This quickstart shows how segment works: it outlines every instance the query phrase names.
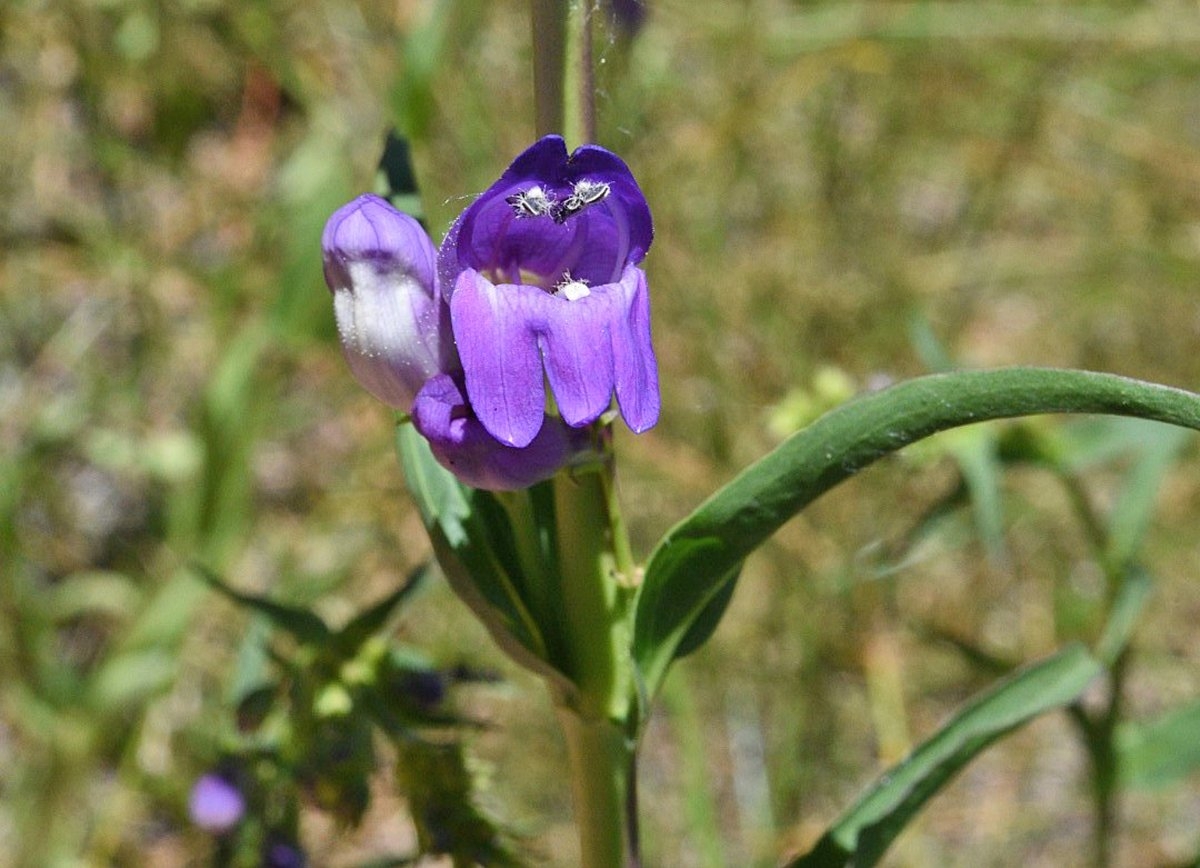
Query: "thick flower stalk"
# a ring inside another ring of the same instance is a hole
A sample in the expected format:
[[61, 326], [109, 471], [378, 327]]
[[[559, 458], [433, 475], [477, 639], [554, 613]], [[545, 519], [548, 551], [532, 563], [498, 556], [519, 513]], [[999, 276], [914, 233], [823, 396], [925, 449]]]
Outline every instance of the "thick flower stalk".
[[638, 267], [653, 239], [649, 208], [628, 167], [613, 154], [597, 146], [585, 146], [568, 155], [562, 138], [548, 135], [531, 146], [454, 223], [439, 253], [418, 223], [377, 196], [365, 195], [340, 208], [329, 220], [322, 239], [326, 280], [331, 290], [344, 353], [356, 378], [376, 397], [410, 416], [439, 461], [470, 486], [495, 490], [524, 488], [564, 467], [589, 460], [596, 448], [591, 426], [609, 410], [614, 397], [629, 428], [639, 433], [656, 424], [659, 411], [657, 366], [650, 340], [649, 306], [645, 274]]

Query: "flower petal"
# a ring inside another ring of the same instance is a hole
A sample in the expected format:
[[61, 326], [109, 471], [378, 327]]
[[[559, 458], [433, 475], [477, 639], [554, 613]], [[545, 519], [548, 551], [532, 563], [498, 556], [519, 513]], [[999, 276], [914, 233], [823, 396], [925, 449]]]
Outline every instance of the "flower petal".
[[568, 464], [581, 459], [591, 451], [588, 433], [568, 428], [559, 419], [549, 418], [528, 446], [519, 449], [507, 446], [492, 437], [472, 412], [459, 386], [450, 376], [442, 374], [431, 378], [417, 396], [413, 409], [413, 422], [417, 429], [429, 442], [435, 459], [470, 487], [492, 490], [514, 490], [528, 487], [549, 477]]
[[543, 422], [545, 398], [537, 334], [545, 331], [546, 324], [539, 297], [550, 298], [538, 288], [493, 283], [470, 268], [459, 276], [450, 304], [454, 335], [465, 376], [467, 394], [479, 420], [494, 437], [511, 446], [524, 447], [534, 439]]
[[335, 271], [340, 263], [366, 260], [389, 263], [389, 267], [402, 270], [423, 286], [433, 288], [435, 281], [436, 251], [426, 232], [415, 219], [399, 211], [381, 197], [365, 193], [338, 209], [328, 220], [322, 234], [322, 248], [324, 256], [327, 282], [332, 290], [339, 281]]
[[209, 831], [220, 833], [230, 829], [240, 821], [245, 812], [246, 806], [245, 797], [237, 786], [225, 776], [215, 773], [209, 773], [201, 776], [195, 783], [189, 797], [189, 813], [193, 822], [199, 827]]
[[591, 288], [587, 296], [573, 301], [560, 296], [546, 298], [548, 330], [542, 342], [547, 376], [562, 418], [573, 427], [592, 423], [609, 408], [615, 390], [622, 415], [631, 429], [639, 433], [656, 424], [660, 405], [656, 360], [650, 339], [649, 306], [644, 272], [629, 265], [620, 282]]
[[544, 295], [549, 327], [542, 341], [545, 369], [559, 412], [566, 423], [575, 427], [591, 423], [607, 410], [611, 403], [614, 386], [614, 370], [612, 329], [615, 321], [619, 326], [621, 317], [621, 298], [612, 285], [592, 288], [587, 296], [571, 301], [564, 297]]
[[[617, 155], [597, 145], [583, 145], [571, 154], [568, 176], [572, 184], [583, 178], [608, 184], [611, 191], [602, 204], [606, 205], [614, 212], [619, 212], [627, 224], [628, 253], [624, 264], [636, 264], [642, 261], [649, 249], [653, 239], [653, 226], [648, 204], [628, 165]], [[590, 214], [597, 209], [593, 208], [583, 213]]]
[[656, 359], [651, 338], [649, 296], [644, 272], [630, 265], [626, 270], [620, 285], [623, 302], [623, 333], [614, 327], [612, 348], [615, 371], [615, 390], [622, 417], [633, 432], [641, 433], [657, 424], [661, 404]]

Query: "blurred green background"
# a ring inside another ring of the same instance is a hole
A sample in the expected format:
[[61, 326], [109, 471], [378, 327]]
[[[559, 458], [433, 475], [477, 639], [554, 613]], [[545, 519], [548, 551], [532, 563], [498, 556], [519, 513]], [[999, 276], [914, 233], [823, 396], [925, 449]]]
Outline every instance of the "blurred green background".
[[[397, 585], [429, 552], [392, 454], [390, 414], [357, 387], [341, 360], [320, 267], [319, 231], [333, 208], [372, 185], [385, 130], [395, 124], [411, 139], [434, 235], [533, 138], [530, 56], [539, 49], [517, 0], [179, 0], [7, 1], [0, 18], [0, 866], [203, 865], [212, 843], [186, 822], [186, 790], [212, 759], [230, 714], [230, 677], [249, 619], [185, 569], [199, 558], [239, 587], [310, 605], [334, 622]], [[598, 48], [600, 140], [628, 160], [651, 202], [658, 234], [647, 262], [664, 396], [663, 422], [645, 437], [619, 436], [622, 492], [641, 551], [707, 493], [827, 404], [939, 365], [1075, 365], [1200, 388], [1200, 6], [1193, 2], [936, 3], [655, 0], [636, 40], [606, 35]], [[811, 842], [861, 786], [991, 677], [982, 657], [1021, 662], [1096, 631], [1091, 615], [1105, 585], [1067, 491], [1042, 468], [986, 463], [991, 482], [956, 500], [970, 440], [945, 438], [871, 470], [813, 507], [748, 563], [730, 613], [710, 645], [677, 669], [647, 739], [640, 780], [648, 865], [768, 865]], [[1040, 722], [989, 753], [933, 804], [888, 858], [891, 865], [1087, 865], [1090, 819], [1085, 758], [1063, 716]], [[492, 725], [470, 739], [484, 801], [545, 865], [574, 863], [562, 749], [537, 682], [507, 666], [445, 587], [433, 582], [403, 617], [398, 636], [444, 662], [502, 667], [508, 681], [469, 693], [469, 710]], [[1193, 587], [1200, 522], [1200, 459], [1190, 438], [1154, 479], [1154, 516], [1136, 545], [1158, 584], [1135, 639], [1125, 714], [1145, 720], [1200, 694], [1200, 588]], [[1168, 786], [1133, 788], [1121, 803], [1116, 865], [1182, 865], [1200, 850], [1200, 777], [1181, 775]], [[1030, 428], [1078, 453], [1077, 491], [1105, 516], [1141, 455], [1175, 455], [1152, 429], [1041, 420]], [[302, 829], [314, 865], [343, 865], [407, 845], [411, 834], [382, 769], [376, 802], [361, 829], [344, 833], [314, 811]]]

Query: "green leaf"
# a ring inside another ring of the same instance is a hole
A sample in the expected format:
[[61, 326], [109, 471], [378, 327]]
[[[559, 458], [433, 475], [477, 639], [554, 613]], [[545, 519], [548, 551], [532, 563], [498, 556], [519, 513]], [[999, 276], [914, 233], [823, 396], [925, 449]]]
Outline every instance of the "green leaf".
[[51, 589], [47, 602], [47, 617], [59, 622], [79, 617], [101, 615], [114, 618], [126, 618], [131, 616], [142, 602], [143, 593], [129, 576], [115, 571], [91, 570], [71, 574]]
[[638, 606], [633, 653], [651, 697], [693, 625], [735, 576], [738, 564], [787, 520], [825, 492], [877, 460], [934, 433], [959, 426], [994, 419], [1046, 413], [1103, 413], [1147, 418], [1200, 429], [1200, 395], [1108, 374], [1036, 368], [1014, 368], [992, 371], [965, 371], [925, 376], [859, 398], [824, 415], [736, 477], [664, 536], [650, 557]]
[[194, 568], [205, 583], [231, 600], [264, 617], [274, 626], [291, 633], [299, 642], [318, 645], [330, 640], [332, 634], [323, 621], [309, 610], [299, 607], [285, 605], [261, 596], [240, 592], [227, 584], [208, 568], [200, 564], [193, 564]]
[[976, 429], [970, 433], [978, 432], [978, 436], [960, 439], [950, 445], [950, 451], [957, 463], [970, 495], [971, 504], [977, 530], [986, 552], [993, 562], [1001, 562], [1005, 555], [1003, 508], [1000, 483], [1001, 463], [997, 453], [997, 439], [992, 431], [983, 431]]
[[490, 495], [464, 486], [435, 460], [426, 441], [407, 422], [397, 425], [397, 445], [407, 484], [429, 533], [439, 564], [453, 591], [471, 608], [500, 647], [520, 664], [551, 680], [564, 690], [571, 691], [571, 683], [550, 661], [546, 640], [520, 591], [525, 582], [517, 559], [498, 538], [495, 524], [503, 519], [503, 509], [479, 509], [476, 501]]
[[399, 606], [418, 589], [428, 570], [428, 565], [422, 565], [412, 572], [403, 585], [351, 619], [336, 635], [337, 642], [344, 655], [352, 656], [362, 644], [381, 630]]
[[1177, 783], [1200, 770], [1200, 699], [1187, 704], [1172, 710], [1152, 721], [1143, 723], [1127, 722], [1119, 727], [1116, 737], [1118, 766], [1124, 786], [1145, 789], [1158, 789]]
[[89, 708], [103, 714], [128, 710], [169, 687], [174, 679], [179, 665], [172, 653], [161, 649], [128, 650], [108, 658], [88, 680]]
[[892, 841], [929, 800], [978, 754], [999, 738], [1048, 711], [1063, 707], [1073, 702], [1104, 669], [1082, 646], [1072, 645], [1048, 659], [1021, 670], [981, 694], [899, 764], [886, 771], [822, 837], [812, 851], [788, 864], [790, 868], [863, 868], [876, 864]]
[[1109, 518], [1109, 541], [1107, 555], [1114, 564], [1127, 563], [1136, 557], [1156, 507], [1160, 488], [1177, 461], [1188, 436], [1187, 432], [1176, 428], [1137, 421], [1136, 426], [1138, 447], [1140, 454], [1127, 475], [1116, 504]]
[[692, 622], [688, 631], [682, 639], [676, 651], [676, 658], [684, 657], [699, 649], [711, 636], [714, 632], [732, 599], [741, 565], [739, 564], [728, 581], [722, 582], [717, 593], [712, 597]]
[[1138, 565], [1132, 564], [1124, 568], [1103, 632], [1097, 643], [1096, 654], [1106, 665], [1113, 665], [1132, 637], [1138, 619], [1153, 590], [1154, 582], [1152, 577]]

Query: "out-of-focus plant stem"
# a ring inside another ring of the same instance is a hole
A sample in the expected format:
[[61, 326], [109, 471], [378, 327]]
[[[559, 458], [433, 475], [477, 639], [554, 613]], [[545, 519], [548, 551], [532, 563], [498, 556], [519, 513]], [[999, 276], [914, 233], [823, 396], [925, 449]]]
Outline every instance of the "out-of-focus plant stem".
[[592, 3], [588, 0], [569, 0], [566, 49], [566, 81], [564, 97], [564, 133], [569, 143], [573, 146], [596, 141], [595, 88], [592, 45]]
[[554, 133], [562, 134], [570, 147], [594, 141], [596, 134], [594, 79], [592, 53], [592, 6], [585, 0], [531, 0], [535, 110], [535, 126], [538, 137]]
[[1105, 705], [1095, 713], [1090, 713], [1081, 705], [1075, 704], [1068, 709], [1070, 717], [1079, 731], [1091, 764], [1092, 790], [1091, 794], [1095, 812], [1095, 822], [1093, 840], [1093, 864], [1098, 868], [1108, 868], [1112, 863], [1112, 845], [1118, 830], [1119, 781], [1117, 764], [1118, 760], [1115, 737], [1123, 706], [1124, 677], [1129, 656], [1127, 648], [1112, 665], [1109, 675], [1109, 692]]
[[535, 125], [537, 137], [563, 132], [567, 12], [567, 0], [531, 0], [531, 16]]

